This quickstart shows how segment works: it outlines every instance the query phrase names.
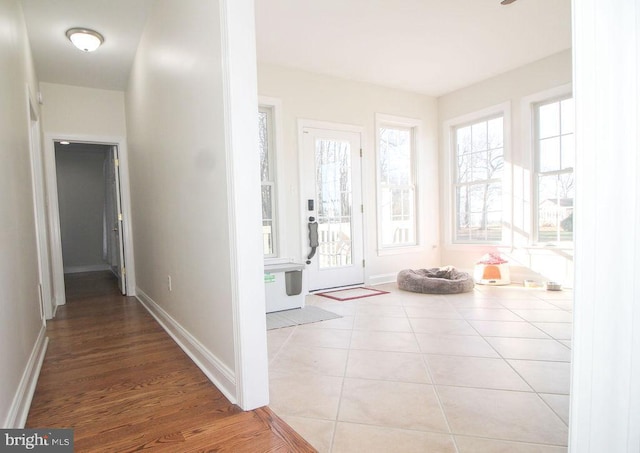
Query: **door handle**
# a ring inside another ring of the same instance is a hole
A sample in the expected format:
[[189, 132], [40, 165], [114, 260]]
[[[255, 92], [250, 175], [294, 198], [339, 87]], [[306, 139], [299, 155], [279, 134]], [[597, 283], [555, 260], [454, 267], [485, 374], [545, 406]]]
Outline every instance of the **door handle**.
[[311, 263], [311, 259], [315, 255], [318, 244], [319, 246], [318, 239], [318, 224], [313, 217], [309, 217], [308, 229], [309, 231], [309, 245], [311, 248], [311, 250], [307, 257], [307, 264]]

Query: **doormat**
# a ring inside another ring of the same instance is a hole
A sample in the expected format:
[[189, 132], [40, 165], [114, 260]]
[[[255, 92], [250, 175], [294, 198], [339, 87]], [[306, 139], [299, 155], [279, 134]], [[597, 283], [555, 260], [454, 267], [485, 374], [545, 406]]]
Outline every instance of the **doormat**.
[[313, 306], [306, 306], [302, 308], [269, 313], [266, 314], [267, 330], [269, 330], [298, 325], [313, 323], [343, 317], [332, 312]]
[[385, 294], [387, 294], [390, 292], [381, 290], [363, 287], [358, 287], [354, 288], [337, 290], [320, 293], [316, 293], [317, 295], [340, 301], [346, 301]]

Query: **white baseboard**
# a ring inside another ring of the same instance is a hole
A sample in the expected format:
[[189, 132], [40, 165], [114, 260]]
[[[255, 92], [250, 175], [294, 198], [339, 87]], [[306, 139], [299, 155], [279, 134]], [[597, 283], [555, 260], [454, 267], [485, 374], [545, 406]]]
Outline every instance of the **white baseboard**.
[[140, 302], [180, 347], [225, 396], [231, 403], [236, 404], [238, 399], [236, 397], [237, 389], [235, 377], [235, 373], [224, 364], [185, 329], [141, 289], [136, 287], [136, 297]]
[[380, 284], [396, 282], [397, 277], [397, 273], [393, 273], [389, 274], [382, 274], [369, 276], [367, 280], [369, 285], [378, 285]]
[[43, 363], [49, 340], [46, 336], [46, 326], [43, 325], [37, 338], [24, 371], [3, 427], [10, 429], [20, 429], [24, 428], [29, 411], [31, 403], [36, 387], [42, 364]]
[[64, 274], [80, 273], [87, 272], [106, 271], [111, 270], [111, 267], [106, 263], [102, 264], [79, 266], [64, 266]]

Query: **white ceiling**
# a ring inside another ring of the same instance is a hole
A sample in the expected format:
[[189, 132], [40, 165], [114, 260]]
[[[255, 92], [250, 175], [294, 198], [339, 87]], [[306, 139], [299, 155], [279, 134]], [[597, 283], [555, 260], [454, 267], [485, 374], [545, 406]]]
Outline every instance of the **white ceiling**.
[[497, 0], [256, 0], [258, 60], [271, 63], [438, 96], [518, 67], [571, 47], [571, 19], [570, 0], [521, 0], [504, 7]]
[[[519, 0], [508, 6], [501, 6], [499, 0], [256, 0], [257, 57], [259, 61], [438, 96], [558, 52], [571, 47], [570, 0]], [[124, 91], [140, 36], [154, 0], [22, 0], [37, 73], [41, 81]], [[74, 27], [94, 28], [105, 36], [105, 43], [97, 52], [86, 54], [75, 49], [65, 37], [65, 30]]]
[[[40, 81], [113, 90], [125, 90], [131, 67], [143, 28], [154, 0], [22, 0], [23, 9], [37, 74]], [[104, 35], [105, 42], [96, 52], [85, 53], [75, 48], [66, 37], [65, 32], [72, 27], [91, 28]]]

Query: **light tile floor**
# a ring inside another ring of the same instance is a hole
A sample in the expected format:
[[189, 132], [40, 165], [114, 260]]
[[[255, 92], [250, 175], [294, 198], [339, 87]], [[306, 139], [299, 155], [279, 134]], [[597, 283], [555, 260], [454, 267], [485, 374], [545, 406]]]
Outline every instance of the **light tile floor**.
[[377, 287], [391, 293], [344, 302], [313, 295], [306, 302], [340, 314], [343, 318], [268, 332], [271, 408], [321, 452], [336, 452], [531, 453], [558, 453], [567, 451], [572, 301], [572, 291], [551, 292], [512, 285], [503, 287], [477, 286], [472, 293], [445, 296], [416, 294], [397, 290], [395, 283]]

